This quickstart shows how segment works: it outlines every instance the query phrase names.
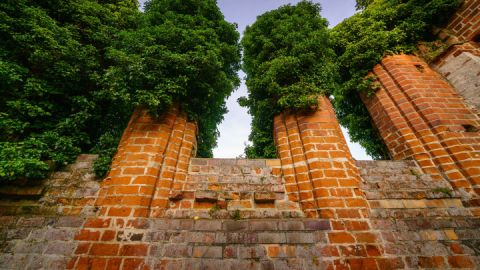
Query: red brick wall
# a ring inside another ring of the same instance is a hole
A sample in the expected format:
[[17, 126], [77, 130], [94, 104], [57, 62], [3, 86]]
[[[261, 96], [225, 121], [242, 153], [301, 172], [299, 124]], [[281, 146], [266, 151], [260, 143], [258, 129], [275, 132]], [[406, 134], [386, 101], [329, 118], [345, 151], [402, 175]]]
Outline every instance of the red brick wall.
[[[415, 56], [403, 55], [387, 56], [373, 69], [373, 74], [377, 76], [381, 87], [372, 98], [362, 97], [371, 115], [394, 159], [415, 159], [426, 173], [430, 174], [437, 180], [444, 178], [448, 179], [454, 188], [462, 188], [473, 196], [480, 194], [480, 133], [473, 130], [480, 127], [480, 119], [476, 112], [466, 106], [463, 100], [454, 89], [423, 61]], [[468, 202], [474, 205], [479, 205], [478, 199], [473, 199]]]
[[97, 216], [86, 219], [82, 229], [74, 238], [80, 242], [75, 252], [78, 256], [72, 259], [68, 268], [83, 269], [91, 269], [108, 265], [107, 270], [123, 264], [123, 269], [143, 269], [144, 259], [147, 255], [148, 245], [144, 243], [135, 244], [135, 238], [142, 239], [143, 235], [139, 236], [135, 232], [144, 226], [144, 218], [162, 216], [168, 207], [170, 193], [181, 188], [186, 178], [190, 158], [194, 153], [196, 142], [196, 124], [187, 121], [186, 115], [175, 108], [158, 119], [150, 116], [146, 111], [140, 110], [135, 111], [124, 133], [113, 161], [111, 170], [104, 181], [95, 205], [98, 209]]
[[478, 35], [480, 34], [480, 1], [476, 0], [465, 0], [460, 10], [456, 12], [450, 21], [446, 28], [450, 31], [462, 41], [470, 41]]

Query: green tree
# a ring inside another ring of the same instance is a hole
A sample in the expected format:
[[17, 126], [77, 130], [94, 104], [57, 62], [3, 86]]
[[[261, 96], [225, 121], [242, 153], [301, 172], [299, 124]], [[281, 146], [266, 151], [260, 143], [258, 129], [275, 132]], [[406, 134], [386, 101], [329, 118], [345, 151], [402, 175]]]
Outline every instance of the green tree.
[[312, 109], [317, 106], [317, 100], [320, 95], [328, 94], [328, 90], [335, 88], [336, 66], [333, 60], [335, 56], [329, 36], [326, 19], [320, 17], [320, 6], [307, 1], [303, 1], [294, 6], [287, 5], [259, 16], [254, 24], [248, 27], [241, 42], [244, 50], [244, 63], [243, 68], [247, 75], [248, 98], [243, 98], [239, 100], [242, 106], [248, 107], [250, 113], [253, 117], [250, 139], [254, 144], [246, 148], [246, 155], [250, 158], [262, 157], [267, 158], [275, 157], [276, 153], [273, 141], [273, 118], [275, 114], [287, 109], [296, 111]]
[[347, 19], [335, 27], [331, 33], [335, 50], [338, 56], [337, 63], [341, 81], [334, 90], [334, 105], [341, 124], [347, 127], [352, 140], [359, 143], [366, 149], [368, 154], [377, 159], [388, 159], [388, 152], [377, 132], [372, 126], [371, 119], [365, 107], [357, 95], [359, 91], [374, 91], [372, 83], [375, 78], [367, 77], [368, 73], [378, 64], [385, 55], [399, 53], [411, 53], [415, 51], [417, 42], [436, 38], [431, 34], [432, 27], [445, 24], [461, 3], [461, 0], [376, 0], [357, 2], [358, 3], [369, 3], [364, 10]]
[[12, 180], [20, 178], [43, 178], [48, 169], [46, 160], [51, 160], [54, 165], [61, 166], [70, 162], [82, 151], [88, 151], [99, 137], [109, 129], [109, 125], [113, 122], [108, 112], [114, 112], [114, 106], [97, 97], [99, 86], [98, 81], [103, 75], [105, 64], [104, 51], [119, 30], [129, 24], [127, 20], [132, 14], [138, 13], [136, 5], [124, 5], [125, 1], [118, 1], [114, 4], [94, 1], [49, 1], [7, 0], [0, 3], [0, 82], [0, 170], [0, 180]]
[[237, 74], [240, 64], [240, 51], [238, 43], [239, 36], [234, 24], [226, 22], [214, 0], [190, 0], [186, 1], [166, 0], [153, 0], [146, 3], [144, 15], [140, 17], [138, 28], [120, 32], [121, 38], [107, 52], [108, 60], [113, 63], [107, 70], [103, 82], [106, 95], [115, 96], [137, 106], [144, 106], [157, 116], [173, 104], [179, 104], [192, 120], [196, 120], [199, 126], [198, 147], [198, 156], [210, 157], [218, 135], [217, 127], [226, 111], [225, 100], [240, 83]]
[[375, 1], [376, 0], [356, 0], [356, 9], [359, 10], [365, 9], [366, 7]]
[[139, 12], [137, 0], [73, 0], [59, 1], [7, 0], [0, 3], [0, 102], [0, 181], [22, 178], [43, 178], [49, 168], [47, 160], [58, 166], [68, 164], [81, 152], [91, 152], [101, 154], [94, 167], [98, 175], [103, 175], [107, 172], [121, 135], [135, 106], [147, 108], [155, 115], [159, 115], [174, 103], [178, 103], [200, 127], [199, 142], [199, 155], [211, 157], [211, 150], [216, 142], [218, 124], [226, 111], [225, 99], [239, 83], [236, 73], [239, 68], [240, 52], [238, 42], [239, 36], [234, 25], [225, 21], [214, 0], [202, 1], [153, 0], [147, 3], [146, 13]]

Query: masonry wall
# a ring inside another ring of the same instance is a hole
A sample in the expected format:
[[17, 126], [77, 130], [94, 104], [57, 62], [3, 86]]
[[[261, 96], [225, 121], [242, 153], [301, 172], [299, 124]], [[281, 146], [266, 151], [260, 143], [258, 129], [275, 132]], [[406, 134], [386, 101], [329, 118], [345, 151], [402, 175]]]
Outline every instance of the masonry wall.
[[[463, 207], [461, 192], [452, 188], [447, 180], [435, 180], [412, 161], [356, 162], [352, 159], [328, 99], [322, 97], [318, 110], [310, 114], [285, 113], [276, 117], [276, 140], [279, 145], [280, 159], [266, 160], [222, 159], [192, 159], [194, 145], [174, 138], [189, 138], [188, 123], [181, 112], [174, 110], [157, 120], [138, 110], [127, 128], [109, 176], [102, 181], [91, 177], [93, 156], [81, 155], [77, 162], [45, 181], [43, 196], [28, 197], [28, 205], [41, 205], [45, 201], [56, 210], [27, 212], [20, 210], [27, 199], [20, 204], [13, 197], [1, 200], [0, 235], [0, 269], [229, 269], [420, 269], [424, 268], [451, 269], [475, 269], [479, 264], [480, 222], [472, 208]], [[179, 163], [182, 151], [168, 154], [171, 149], [183, 149], [182, 144], [192, 150], [183, 152], [188, 161], [186, 167], [167, 165], [166, 158], [170, 156]], [[171, 191], [161, 198], [156, 190], [159, 183], [168, 183]], [[154, 182], [138, 182], [156, 167], [158, 179]], [[165, 203], [151, 208], [145, 201], [159, 200]], [[186, 174], [185, 181], [175, 176]], [[150, 187], [148, 194], [139, 191]]]
[[475, 0], [466, 0], [460, 10], [453, 16], [448, 26], [439, 33], [439, 38], [443, 40], [444, 46], [448, 46], [447, 50], [432, 61], [432, 67], [451, 83], [461, 96], [465, 99], [466, 103], [474, 108], [479, 112], [480, 110], [480, 15], [480, 2]]

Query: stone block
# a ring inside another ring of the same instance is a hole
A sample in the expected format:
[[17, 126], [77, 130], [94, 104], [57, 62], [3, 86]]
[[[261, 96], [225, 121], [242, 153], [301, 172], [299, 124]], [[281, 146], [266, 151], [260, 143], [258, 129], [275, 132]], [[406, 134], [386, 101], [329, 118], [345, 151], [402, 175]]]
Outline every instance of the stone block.
[[216, 231], [221, 230], [222, 226], [222, 221], [220, 220], [197, 220], [194, 225], [194, 229], [200, 231]]
[[195, 200], [201, 202], [214, 202], [218, 200], [218, 192], [210, 190], [200, 190], [195, 192]]
[[255, 231], [274, 231], [278, 229], [277, 223], [276, 221], [268, 220], [252, 220], [254, 221], [249, 221], [249, 224], [250, 230]]
[[223, 226], [222, 229], [226, 231], [244, 231], [248, 229], [248, 222], [246, 221], [228, 221], [228, 220], [223, 222]]
[[191, 257], [192, 255], [192, 246], [190, 246], [186, 244], [168, 244], [164, 245], [164, 252], [163, 256], [165, 257], [178, 258], [182, 258]]
[[259, 245], [254, 245], [256, 246], [240, 246], [238, 249], [239, 254], [239, 258], [246, 259], [256, 259], [261, 258], [265, 256], [266, 252], [264, 247]]
[[331, 229], [330, 222], [329, 220], [305, 220], [304, 223], [305, 229], [308, 230], [329, 230]]
[[278, 222], [278, 229], [281, 230], [288, 231], [303, 230], [305, 229], [304, 222], [297, 220], [282, 220]]
[[298, 232], [289, 232], [285, 233], [286, 238], [286, 242], [290, 244], [311, 244], [315, 242], [314, 236], [312, 233]]
[[272, 202], [276, 200], [276, 193], [272, 192], [255, 192], [254, 197], [255, 202], [259, 202], [263, 203], [268, 202]]
[[279, 244], [286, 243], [286, 238], [284, 233], [275, 232], [277, 233], [269, 232], [261, 232], [263, 233], [258, 233], [258, 243], [267, 244]]
[[238, 246], [232, 245], [226, 245], [228, 246], [224, 246], [223, 251], [223, 257], [224, 259], [237, 258], [238, 256]]
[[45, 250], [45, 254], [59, 255], [68, 256], [72, 254], [76, 246], [76, 244], [72, 242], [50, 242]]
[[77, 228], [81, 226], [85, 220], [85, 219], [81, 217], [67, 216], [65, 217], [59, 217], [57, 221], [54, 225], [54, 227], [58, 227], [59, 228], [63, 227], [72, 228]]
[[222, 246], [196, 246], [194, 247], [193, 248], [193, 257], [198, 258], [222, 258], [223, 256]]
[[225, 243], [234, 244], [254, 244], [259, 242], [259, 236], [257, 233], [247, 232], [230, 232], [228, 233], [217, 233], [216, 237], [216, 241], [218, 242], [223, 240]]

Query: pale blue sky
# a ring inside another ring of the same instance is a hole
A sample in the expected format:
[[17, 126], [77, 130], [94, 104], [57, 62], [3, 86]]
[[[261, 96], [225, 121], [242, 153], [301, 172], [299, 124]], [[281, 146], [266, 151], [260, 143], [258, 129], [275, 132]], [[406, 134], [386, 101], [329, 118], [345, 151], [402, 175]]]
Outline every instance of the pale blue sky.
[[[218, 145], [214, 150], [214, 157], [219, 158], [231, 158], [239, 156], [243, 154], [245, 145], [248, 141], [248, 136], [250, 132], [250, 128], [251, 118], [246, 109], [239, 106], [237, 100], [239, 97], [247, 95], [247, 90], [243, 79], [246, 75], [240, 71], [240, 76], [242, 79], [242, 85], [231, 95], [227, 101], [227, 107], [229, 111], [225, 116], [224, 121], [219, 125], [220, 136], [218, 140]], [[238, 31], [242, 34], [247, 25], [251, 25], [255, 21], [257, 16], [286, 4], [294, 4], [300, 2], [300, 0], [216, 0], [227, 21], [238, 23]], [[322, 4], [322, 16], [328, 19], [332, 27], [355, 13], [355, 0], [314, 0], [313, 2]], [[352, 154], [357, 160], [371, 159], [359, 145], [349, 142], [348, 134], [344, 130]], [[141, 3], [146, 2], [141, 0]]]

